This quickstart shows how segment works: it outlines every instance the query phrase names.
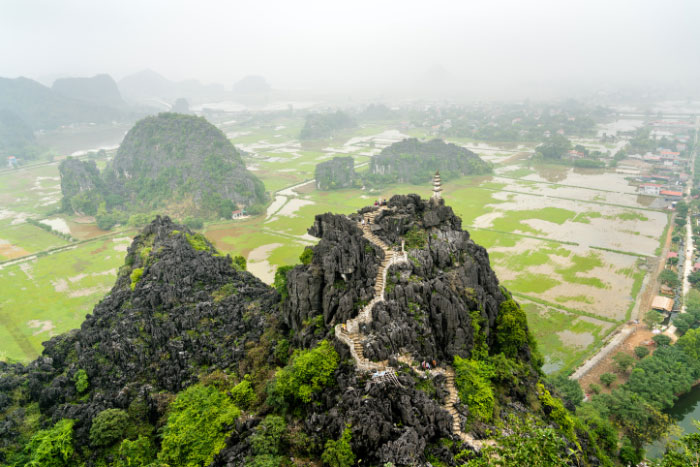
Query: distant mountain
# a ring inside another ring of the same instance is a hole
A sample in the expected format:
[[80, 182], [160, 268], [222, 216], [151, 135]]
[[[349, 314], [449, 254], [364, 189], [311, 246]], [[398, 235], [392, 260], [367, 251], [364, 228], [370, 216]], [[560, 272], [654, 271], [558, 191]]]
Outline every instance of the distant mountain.
[[271, 87], [264, 77], [256, 75], [248, 75], [234, 84], [233, 88], [234, 94], [251, 94], [268, 93], [271, 91]]
[[174, 84], [161, 75], [151, 70], [143, 70], [143, 71], [130, 75], [122, 79], [118, 82], [118, 86], [123, 96], [127, 99], [135, 101], [142, 101], [146, 99], [157, 97], [163, 99], [175, 99], [177, 95]]
[[66, 97], [80, 100], [100, 105], [105, 105], [118, 108], [126, 105], [122, 98], [116, 83], [112, 77], [106, 74], [101, 74], [88, 78], [66, 78], [58, 79], [54, 82], [52, 87], [53, 91]]
[[195, 80], [187, 80], [179, 82], [174, 82], [151, 70], [144, 70], [128, 76], [119, 81], [118, 86], [125, 99], [135, 102], [152, 104], [160, 100], [163, 104], [170, 104], [178, 98], [185, 98], [192, 102], [201, 102], [223, 98], [226, 93], [223, 85], [217, 84], [211, 84], [205, 85]]
[[129, 213], [154, 211], [165, 212], [182, 217], [189, 215], [209, 218], [230, 217], [233, 210], [245, 207], [252, 213], [261, 211], [266, 195], [263, 183], [247, 170], [238, 152], [222, 132], [203, 118], [172, 113], [163, 113], [141, 120], [127, 133], [112, 163], [96, 179], [94, 167], [78, 161], [61, 166], [61, 184], [64, 197], [63, 205], [66, 210], [91, 215], [99, 214], [100, 206], [104, 203], [103, 210]]
[[64, 96], [37, 82], [27, 78], [21, 77], [16, 79], [0, 78], [0, 110], [8, 110], [17, 116], [34, 130], [43, 129], [52, 129], [64, 125], [89, 122], [100, 123], [121, 119], [123, 115], [121, 111], [109, 106], [97, 104]]
[[268, 82], [262, 76], [254, 75], [248, 75], [234, 84], [233, 89], [234, 100], [247, 105], [265, 105], [270, 99], [271, 88]]
[[31, 159], [35, 158], [39, 151], [32, 128], [15, 113], [5, 109], [0, 109], [0, 157], [3, 157], [0, 161], [0, 167], [5, 164], [4, 156], [14, 156], [23, 159]]
[[354, 168], [354, 159], [349, 156], [345, 157], [335, 157], [331, 160], [322, 162], [316, 165], [315, 172], [315, 177], [317, 189], [321, 190], [342, 189], [354, 187], [357, 179], [357, 175]]

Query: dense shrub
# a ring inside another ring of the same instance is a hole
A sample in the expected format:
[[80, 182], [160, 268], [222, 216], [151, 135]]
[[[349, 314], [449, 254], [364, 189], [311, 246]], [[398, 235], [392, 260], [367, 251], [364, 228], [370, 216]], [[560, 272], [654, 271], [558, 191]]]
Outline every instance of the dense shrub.
[[231, 389], [230, 395], [235, 405], [242, 409], [246, 409], [250, 407], [255, 400], [255, 394], [251, 384], [251, 379], [249, 375], [245, 375], [244, 379]]
[[232, 258], [232, 263], [233, 267], [237, 269], [237, 270], [244, 271], [247, 269], [247, 262], [246, 258], [240, 255], [236, 256]]
[[350, 428], [346, 428], [343, 432], [341, 436], [337, 441], [329, 440], [326, 442], [324, 451], [322, 455], [323, 464], [332, 467], [352, 467], [355, 463], [355, 457], [350, 444], [352, 434]]
[[495, 399], [492, 387], [489, 380], [489, 370], [483, 362], [473, 360], [463, 359], [457, 355], [454, 358], [455, 380], [461, 402], [469, 406], [470, 414], [482, 421], [490, 421], [492, 417], [495, 404]]
[[61, 467], [73, 465], [71, 461], [74, 452], [73, 439], [73, 430], [74, 420], [66, 419], [62, 419], [55, 424], [52, 428], [38, 431], [31, 439], [26, 447], [26, 452], [29, 456], [29, 460], [26, 464], [26, 467]]
[[196, 384], [179, 393], [176, 399], [172, 402], [166, 425], [163, 429], [162, 446], [157, 458], [166, 463], [172, 465], [179, 465], [196, 466], [210, 464], [213, 458], [225, 445], [228, 430], [240, 413], [240, 411], [225, 393], [213, 387]]
[[334, 373], [338, 365], [339, 357], [332, 345], [324, 339], [313, 350], [297, 350], [292, 356], [289, 364], [277, 372], [276, 376], [268, 389], [269, 396], [268, 400], [273, 406], [284, 407], [290, 402], [299, 401], [306, 403], [311, 402], [313, 395], [334, 382]]
[[108, 409], [101, 412], [93, 419], [90, 431], [90, 441], [93, 446], [108, 446], [122, 439], [129, 424], [129, 416], [124, 410], [118, 409]]
[[530, 344], [532, 340], [527, 328], [527, 320], [525, 312], [520, 308], [514, 300], [509, 299], [501, 303], [498, 316], [496, 322], [496, 339], [498, 349], [510, 358], [516, 358], [526, 344]]
[[300, 256], [300, 262], [304, 265], [309, 265], [311, 262], [313, 258], [313, 249], [310, 247], [306, 247]]
[[89, 387], [89, 382], [87, 374], [84, 369], [79, 369], [75, 374], [73, 378], [74, 384], [75, 382], [76, 391], [80, 394], [84, 393]]

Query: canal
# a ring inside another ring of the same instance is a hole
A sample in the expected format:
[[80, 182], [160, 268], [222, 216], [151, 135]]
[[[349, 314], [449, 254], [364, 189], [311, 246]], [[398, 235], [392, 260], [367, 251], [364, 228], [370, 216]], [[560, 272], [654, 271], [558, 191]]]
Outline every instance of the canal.
[[[698, 431], [693, 424], [693, 421], [700, 420], [700, 386], [696, 386], [688, 393], [680, 397], [672, 409], [668, 410], [668, 414], [675, 420], [682, 431], [681, 435]], [[656, 458], [662, 456], [667, 439], [663, 439], [646, 446], [646, 453], [648, 458]], [[673, 435], [668, 438], [668, 441], [678, 439], [680, 435]]]

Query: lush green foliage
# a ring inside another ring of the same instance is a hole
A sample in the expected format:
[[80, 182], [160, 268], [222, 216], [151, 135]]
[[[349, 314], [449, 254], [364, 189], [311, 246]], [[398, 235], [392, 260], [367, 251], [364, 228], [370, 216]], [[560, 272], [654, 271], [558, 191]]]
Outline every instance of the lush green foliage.
[[605, 373], [600, 376], [600, 380], [606, 387], [610, 387], [612, 383], [616, 380], [617, 376], [615, 374], [611, 373]]
[[244, 379], [230, 390], [230, 395], [235, 405], [244, 410], [248, 408], [255, 402], [256, 398], [251, 382], [251, 379], [249, 375], [245, 375]]
[[55, 424], [52, 428], [38, 431], [31, 439], [26, 447], [26, 451], [30, 458], [25, 467], [60, 467], [73, 465], [71, 459], [74, 453], [73, 436], [73, 430], [74, 420], [66, 419], [62, 419]]
[[566, 442], [553, 428], [538, 426], [534, 420], [528, 419], [522, 421], [512, 416], [508, 421], [509, 430], [497, 438], [495, 444], [484, 448], [482, 456], [469, 461], [464, 467], [482, 467], [491, 466], [508, 467], [517, 466], [540, 467], [548, 467], [570, 465], [573, 455]]
[[678, 277], [677, 273], [673, 272], [674, 271], [668, 269], [664, 269], [659, 275], [659, 281], [663, 284], [667, 285], [672, 288], [678, 287], [681, 283]]
[[576, 441], [576, 435], [574, 431], [574, 427], [575, 423], [572, 414], [565, 408], [560, 400], [552, 396], [542, 383], [538, 383], [537, 387], [539, 399], [543, 406], [547, 408], [545, 412], [549, 412], [549, 417], [558, 424], [560, 429], [565, 433], [569, 440]]
[[634, 350], [636, 356], [640, 359], [641, 359], [649, 355], [650, 351], [647, 346], [636, 346]]
[[312, 350], [297, 350], [292, 356], [289, 364], [285, 367], [278, 371], [268, 390], [269, 394], [268, 400], [273, 406], [284, 407], [289, 403], [300, 401], [306, 403], [311, 402], [313, 395], [334, 382], [334, 374], [339, 362], [339, 356], [329, 341], [323, 340]]
[[436, 139], [424, 142], [412, 137], [393, 144], [383, 149], [380, 153], [372, 158], [369, 172], [363, 178], [364, 184], [372, 186], [384, 186], [389, 183], [404, 182], [416, 184], [422, 184], [430, 181], [438, 170], [443, 181], [466, 175], [478, 175], [492, 172], [492, 166], [483, 160], [476, 154], [462, 147]]
[[[666, 451], [661, 459], [652, 463], [652, 467], [696, 467], [700, 466], [700, 433], [695, 432], [685, 435], [680, 439], [671, 443], [667, 447]], [[694, 422], [696, 430], [700, 430], [700, 423]]]
[[264, 467], [281, 465], [282, 457], [279, 455], [283, 454], [285, 446], [285, 435], [287, 428], [285, 421], [282, 417], [275, 415], [268, 415], [255, 429], [253, 434], [250, 437], [252, 452], [254, 456], [249, 465]]
[[130, 281], [131, 279], [130, 287], [133, 291], [140, 280], [143, 274], [143, 268], [134, 268], [131, 273], [130, 276]]
[[151, 463], [155, 460], [156, 455], [156, 451], [150, 438], [140, 434], [136, 440], [131, 440], [127, 439], [123, 440], [119, 447], [118, 460], [115, 467], [140, 467], [152, 465], [157, 466]]
[[542, 155], [546, 159], [560, 159], [572, 146], [570, 141], [564, 135], [554, 134], [549, 138], [536, 148], [537, 152]]
[[525, 313], [514, 300], [509, 299], [501, 303], [498, 316], [496, 322], [496, 339], [498, 350], [502, 352], [509, 358], [516, 358], [526, 345], [534, 343], [529, 333], [527, 327], [527, 318]]
[[185, 233], [188, 242], [195, 250], [202, 251], [211, 251], [212, 249], [211, 245], [203, 235], [199, 233], [191, 234]]
[[283, 300], [287, 298], [288, 294], [287, 287], [287, 276], [288, 272], [292, 270], [294, 266], [281, 266], [276, 270], [274, 279], [273, 286], [281, 296]]
[[79, 369], [75, 374], [73, 378], [74, 384], [75, 382], [76, 391], [80, 394], [84, 393], [89, 387], [89, 382], [87, 374], [84, 369]]
[[332, 467], [352, 467], [355, 463], [355, 456], [352, 450], [350, 443], [352, 436], [350, 428], [346, 428], [343, 432], [341, 436], [337, 441], [329, 440], [326, 442], [324, 451], [322, 455], [322, 459], [325, 465]]
[[129, 423], [129, 416], [124, 410], [118, 409], [108, 409], [101, 412], [93, 419], [90, 431], [90, 440], [92, 445], [97, 446], [108, 446], [123, 438]]
[[224, 447], [228, 430], [236, 418], [240, 415], [240, 411], [225, 393], [213, 387], [196, 384], [179, 393], [171, 405], [167, 423], [163, 429], [163, 434], [161, 450], [157, 457], [162, 461], [171, 465], [194, 466], [206, 465], [210, 463], [215, 455]]
[[313, 258], [313, 249], [310, 247], [306, 247], [303, 251], [299, 258], [301, 263], [304, 265], [309, 265], [311, 262]]
[[232, 258], [232, 263], [235, 268], [241, 271], [245, 271], [247, 268], [247, 261], [245, 257], [241, 255], [237, 255]]
[[553, 385], [561, 397], [575, 406], [580, 405], [584, 398], [584, 394], [578, 381], [569, 378], [562, 374], [558, 374], [549, 378], [550, 383]]
[[613, 356], [612, 360], [616, 363], [618, 372], [625, 373], [634, 363], [634, 358], [628, 354], [621, 352], [619, 352]]
[[427, 233], [425, 230], [415, 227], [405, 233], [404, 237], [405, 243], [405, 249], [410, 250], [410, 249], [423, 248], [427, 245]]
[[332, 136], [336, 131], [356, 127], [356, 122], [350, 116], [345, 113], [337, 110], [335, 113], [320, 114], [314, 113], [307, 115], [305, 124], [300, 133], [299, 139], [304, 140], [327, 138]]
[[492, 419], [495, 402], [495, 398], [490, 381], [491, 369], [486, 363], [482, 361], [463, 359], [457, 355], [454, 358], [455, 382], [461, 401], [468, 406], [471, 414], [480, 420], [488, 422]]

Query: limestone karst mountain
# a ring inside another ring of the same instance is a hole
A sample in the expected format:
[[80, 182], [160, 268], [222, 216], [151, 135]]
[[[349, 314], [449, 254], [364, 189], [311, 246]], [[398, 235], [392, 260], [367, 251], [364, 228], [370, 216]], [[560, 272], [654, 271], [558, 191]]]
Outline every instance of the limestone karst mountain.
[[[249, 211], [261, 210], [266, 197], [264, 184], [247, 170], [240, 154], [220, 130], [201, 117], [171, 113], [163, 113], [138, 121], [126, 135], [113, 160], [95, 180], [94, 174], [96, 169], [87, 167], [92, 162], [68, 161], [60, 166], [63, 192], [63, 205], [66, 210], [94, 215], [103, 203], [106, 210], [125, 213], [157, 211], [183, 216], [194, 215], [205, 217], [230, 217], [233, 210], [246, 207]], [[86, 174], [91, 174], [89, 180], [85, 180]]]
[[495, 439], [525, 423], [553, 426], [547, 446], [555, 446], [556, 465], [599, 465], [598, 450], [584, 425], [570, 426], [562, 403], [540, 384], [539, 359], [523, 313], [490, 269], [487, 251], [474, 243], [450, 208], [440, 199], [424, 200], [412, 195], [394, 197], [384, 206], [366, 208], [350, 215], [320, 214], [308, 231], [320, 241], [301, 255], [302, 264], [279, 270], [273, 289], [242, 269], [239, 262], [218, 253], [204, 237], [159, 216], [131, 244], [115, 285], [77, 330], [50, 339], [41, 357], [28, 365], [0, 363], [0, 416], [3, 420], [0, 462], [11, 465], [39, 465], [51, 458], [55, 465], [204, 465], [217, 466], [272, 465], [462, 465], [487, 454]]

